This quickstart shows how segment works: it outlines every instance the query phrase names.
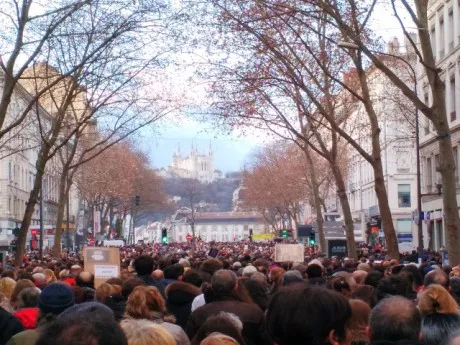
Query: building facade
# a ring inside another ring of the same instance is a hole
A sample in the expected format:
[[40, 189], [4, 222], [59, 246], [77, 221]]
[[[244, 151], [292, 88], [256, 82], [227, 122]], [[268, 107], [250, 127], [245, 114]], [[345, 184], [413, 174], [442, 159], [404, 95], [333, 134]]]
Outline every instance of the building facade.
[[190, 211], [186, 209], [180, 209], [172, 218], [169, 231], [169, 239], [175, 242], [185, 242], [188, 235], [192, 235], [192, 222], [194, 223], [195, 229], [195, 235], [205, 241], [234, 242], [248, 239], [252, 229], [253, 235], [266, 233], [269, 229], [261, 214], [257, 212], [210, 212], [196, 213], [193, 218]]
[[213, 152], [210, 148], [208, 153], [200, 153], [197, 148], [192, 146], [192, 147], [188, 155], [182, 155], [179, 148], [173, 155], [172, 160], [172, 164], [165, 169], [158, 170], [159, 175], [165, 178], [169, 178], [173, 177], [195, 179], [199, 180], [202, 183], [210, 183], [222, 177], [222, 173], [219, 171], [214, 169], [214, 159]]
[[[433, 50], [437, 63], [438, 68], [442, 71], [441, 77], [445, 83], [446, 104], [451, 137], [457, 169], [456, 173], [457, 179], [457, 203], [460, 204], [460, 182], [458, 165], [460, 145], [460, 2], [455, 0], [438, 0], [429, 2], [428, 15], [429, 28]], [[438, 170], [439, 162], [439, 149], [436, 131], [426, 118], [422, 117], [419, 131], [420, 139], [420, 149], [422, 169], [422, 194], [433, 194], [422, 198], [424, 247], [438, 250], [445, 245], [445, 233], [443, 217], [443, 204], [441, 194], [437, 195], [441, 181], [441, 176]], [[418, 93], [428, 106], [432, 105], [431, 94], [426, 76], [423, 72], [423, 68], [419, 66], [420, 73]]]
[[[369, 86], [374, 107], [379, 121], [381, 154], [385, 185], [394, 226], [397, 233], [399, 248], [401, 252], [412, 250], [416, 248], [416, 226], [413, 220], [413, 212], [416, 207], [416, 182], [417, 178], [416, 159], [416, 147], [413, 122], [407, 120], [413, 117], [414, 109], [403, 106], [407, 102], [395, 87], [389, 84], [379, 70], [371, 67], [368, 71]], [[384, 242], [380, 213], [375, 191], [374, 172], [371, 164], [356, 151], [351, 148], [348, 157], [348, 188], [347, 192], [355, 225], [355, 232], [359, 229], [362, 233], [362, 237], [373, 243]], [[359, 145], [370, 153], [372, 149], [371, 135], [367, 117], [363, 106], [360, 102], [353, 110], [351, 125], [355, 127], [350, 129]], [[407, 61], [412, 61], [413, 56], [406, 49], [400, 51], [399, 42], [395, 39], [388, 44], [389, 54], [400, 56]], [[405, 76], [408, 72], [407, 66], [401, 63], [400, 70]]]
[[[0, 239], [7, 240], [13, 240], [13, 229], [20, 227], [30, 192], [34, 184], [36, 172], [36, 162], [41, 140], [36, 120], [38, 116], [45, 122], [50, 120], [50, 116], [43, 107], [39, 106], [33, 108], [23, 121], [21, 125], [9, 132], [0, 142]], [[44, 210], [44, 223], [46, 227], [55, 226], [57, 212], [58, 190], [59, 177], [56, 169], [57, 159], [53, 159], [47, 166], [43, 180]], [[7, 112], [6, 125], [18, 119], [32, 99], [30, 95], [21, 85], [17, 85]], [[40, 221], [39, 208], [37, 203], [31, 222], [31, 227], [38, 225]], [[4, 79], [0, 74], [0, 88], [3, 88]]]

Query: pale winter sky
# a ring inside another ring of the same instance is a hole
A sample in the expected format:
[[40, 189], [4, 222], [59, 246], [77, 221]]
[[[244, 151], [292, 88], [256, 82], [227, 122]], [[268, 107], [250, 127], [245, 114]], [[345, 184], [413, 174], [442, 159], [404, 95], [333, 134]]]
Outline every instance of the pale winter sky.
[[[237, 134], [225, 135], [215, 130], [211, 124], [202, 123], [190, 118], [182, 118], [173, 120], [164, 121], [154, 132], [144, 131], [140, 138], [143, 148], [150, 157], [152, 165], [156, 168], [167, 167], [171, 162], [173, 153], [180, 147], [182, 153], [188, 153], [192, 144], [198, 145], [199, 151], [208, 152], [210, 143], [214, 152], [215, 161], [215, 168], [225, 172], [240, 170], [250, 159], [250, 154], [257, 148], [270, 140], [262, 133], [251, 132], [250, 136]], [[387, 41], [396, 36], [402, 40], [402, 34], [398, 22], [391, 12], [390, 1], [382, 0], [376, 8], [372, 25], [376, 34]], [[195, 90], [188, 96], [197, 99], [204, 97], [202, 90], [191, 87]], [[176, 77], [180, 84], [187, 83], [183, 75]]]

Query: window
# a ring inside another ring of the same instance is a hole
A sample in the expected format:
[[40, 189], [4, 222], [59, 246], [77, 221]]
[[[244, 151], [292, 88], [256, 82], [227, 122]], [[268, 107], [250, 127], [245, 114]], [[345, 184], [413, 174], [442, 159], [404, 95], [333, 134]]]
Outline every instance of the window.
[[10, 161], [8, 164], [8, 171], [9, 181], [12, 181], [12, 166]]
[[431, 28], [430, 32], [431, 38], [431, 42], [433, 54], [435, 58], [435, 60], [437, 55], [436, 42], [436, 33], [434, 24]]
[[403, 208], [407, 207], [411, 207], [411, 196], [410, 185], [408, 184], [398, 184], [398, 207]]
[[449, 53], [453, 50], [454, 46], [454, 24], [453, 7], [450, 7], [448, 11], [448, 24], [447, 22], [448, 28], [448, 43], [449, 41], [448, 47], [448, 51]]
[[433, 185], [432, 178], [432, 162], [431, 158], [427, 158], [426, 161], [426, 188], [428, 192], [431, 192], [432, 188], [432, 183]]
[[435, 155], [435, 161], [436, 179], [436, 184], [440, 183], [441, 182], [440, 167], [440, 163], [439, 154]]
[[411, 235], [412, 233], [412, 220], [410, 219], [398, 219], [397, 222], [397, 233], [400, 234], [404, 234]]
[[444, 18], [441, 16], [439, 20], [439, 55], [440, 59], [444, 58], [445, 54], [445, 31]]
[[450, 79], [450, 84], [449, 82], [450, 88], [449, 96], [450, 98], [450, 114], [451, 122], [456, 120], [456, 91], [455, 74], [453, 74]]

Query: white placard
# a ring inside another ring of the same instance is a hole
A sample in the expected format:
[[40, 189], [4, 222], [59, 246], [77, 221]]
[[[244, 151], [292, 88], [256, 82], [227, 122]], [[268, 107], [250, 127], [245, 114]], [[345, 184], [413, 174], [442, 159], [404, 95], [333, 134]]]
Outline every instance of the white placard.
[[96, 265], [94, 266], [95, 278], [108, 278], [119, 277], [119, 266], [115, 265]]
[[304, 246], [300, 244], [275, 244], [275, 262], [304, 262]]

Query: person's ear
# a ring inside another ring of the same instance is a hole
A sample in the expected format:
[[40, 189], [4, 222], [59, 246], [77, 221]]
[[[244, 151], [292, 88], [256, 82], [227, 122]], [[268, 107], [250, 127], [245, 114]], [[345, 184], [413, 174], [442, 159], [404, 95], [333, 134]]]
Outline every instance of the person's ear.
[[372, 341], [371, 337], [372, 339], [371, 334], [372, 334], [369, 326], [368, 325], [365, 329], [365, 331], [370, 341]]
[[340, 343], [338, 337], [336, 335], [335, 330], [331, 330], [329, 333], [328, 338], [328, 343], [331, 345], [339, 345]]
[[420, 337], [418, 337], [420, 342], [424, 341], [423, 340], [423, 335], [421, 331], [420, 330], [419, 336]]

